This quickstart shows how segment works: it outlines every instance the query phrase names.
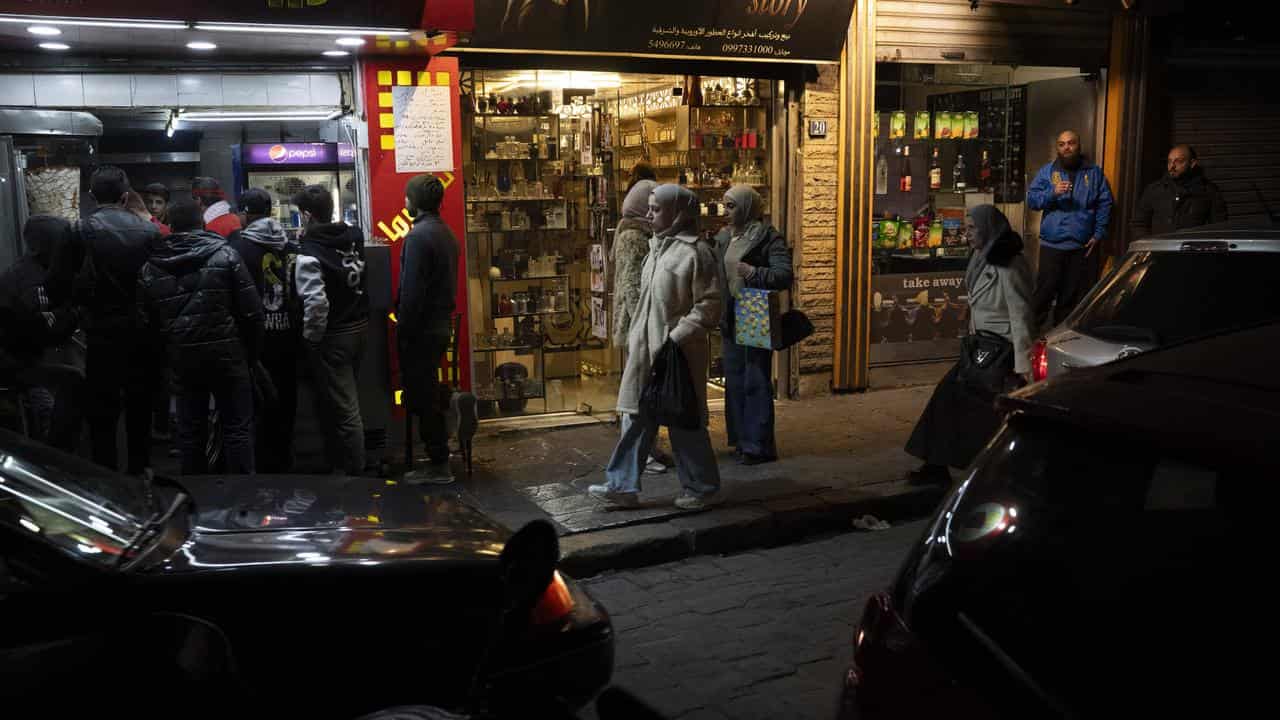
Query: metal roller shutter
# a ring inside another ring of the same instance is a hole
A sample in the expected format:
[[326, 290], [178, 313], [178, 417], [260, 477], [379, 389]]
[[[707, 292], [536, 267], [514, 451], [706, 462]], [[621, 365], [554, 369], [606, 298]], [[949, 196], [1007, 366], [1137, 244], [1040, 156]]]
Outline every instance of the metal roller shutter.
[[1207, 96], [1201, 93], [1172, 94], [1173, 123], [1171, 143], [1188, 143], [1195, 147], [1206, 176], [1218, 185], [1223, 193], [1231, 220], [1267, 221], [1260, 192], [1273, 212], [1280, 213], [1280, 98], [1266, 95], [1225, 97]]
[[962, 0], [903, 1], [881, 0], [876, 3], [876, 56], [880, 61], [931, 62], [961, 61], [965, 62], [1093, 68], [1106, 66], [1110, 32], [1110, 17], [1107, 11], [1077, 6], [1067, 8], [1060, 1], [1036, 6], [1002, 4], [983, 0], [975, 12]]

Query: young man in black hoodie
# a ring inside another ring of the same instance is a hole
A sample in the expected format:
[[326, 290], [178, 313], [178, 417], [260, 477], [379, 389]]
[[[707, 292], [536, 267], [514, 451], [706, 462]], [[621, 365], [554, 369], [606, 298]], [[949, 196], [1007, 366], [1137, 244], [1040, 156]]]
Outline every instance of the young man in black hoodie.
[[183, 474], [204, 474], [209, 471], [206, 447], [210, 395], [214, 397], [223, 429], [223, 453], [228, 474], [250, 474], [254, 473], [253, 396], [249, 367], [257, 360], [263, 331], [262, 304], [249, 272], [238, 253], [217, 234], [203, 230], [202, 211], [192, 200], [182, 199], [169, 205], [167, 215], [174, 233], [163, 240], [137, 276], [139, 322], [161, 334], [179, 389], [179, 441]]
[[160, 382], [156, 337], [137, 327], [136, 306], [137, 275], [150, 254], [150, 245], [161, 237], [156, 226], [123, 206], [130, 188], [126, 174], [117, 167], [101, 166], [90, 177], [90, 192], [100, 206], [91, 216], [73, 225], [65, 240], [54, 249], [47, 286], [52, 305], [71, 303], [77, 306], [87, 338], [85, 414], [89, 425], [93, 462], [118, 471], [117, 428], [122, 406], [126, 417], [127, 472], [138, 475], [150, 466], [152, 402]]
[[55, 307], [50, 302], [46, 286], [49, 265], [54, 248], [67, 237], [71, 225], [63, 218], [46, 215], [37, 215], [29, 218], [24, 226], [23, 237], [28, 251], [0, 276], [0, 317], [4, 318], [0, 333], [0, 352], [7, 357], [0, 383], [11, 381], [29, 387], [27, 401], [36, 422], [29, 424], [29, 430], [36, 439], [69, 452], [74, 451], [80, 428], [80, 401], [77, 395], [82, 381], [69, 372], [53, 373], [41, 371], [38, 366], [46, 349], [68, 341], [78, 324], [76, 314], [70, 306]]
[[320, 419], [327, 435], [326, 442], [331, 467], [351, 475], [363, 473], [365, 456], [363, 423], [360, 410], [357, 379], [367, 331], [369, 309], [363, 235], [360, 229], [333, 220], [333, 197], [324, 186], [310, 185], [291, 198], [302, 214], [304, 229], [296, 265], [296, 288], [302, 308], [302, 330], [304, 350], [311, 368]]
[[245, 217], [245, 227], [231, 233], [227, 241], [240, 255], [253, 279], [263, 304], [265, 328], [261, 361], [277, 391], [278, 402], [259, 409], [255, 426], [257, 471], [265, 473], [286, 473], [291, 471], [293, 463], [293, 441], [296, 413], [299, 351], [301, 322], [293, 279], [299, 246], [287, 238], [283, 228], [271, 214], [273, 198], [262, 188], [251, 188], [240, 195], [239, 206]]
[[[449, 346], [455, 302], [458, 249], [457, 239], [438, 214], [445, 190], [440, 180], [432, 175], [420, 175], [411, 179], [405, 188], [406, 207], [414, 218], [413, 229], [404, 240], [401, 250], [399, 294], [397, 304], [397, 341], [402, 379], [406, 392], [405, 408], [420, 418], [420, 435], [432, 464], [439, 470], [448, 462], [449, 454], [444, 414], [448, 400], [439, 387], [438, 376], [441, 358]], [[447, 473], [435, 472], [431, 476], [447, 479]]]

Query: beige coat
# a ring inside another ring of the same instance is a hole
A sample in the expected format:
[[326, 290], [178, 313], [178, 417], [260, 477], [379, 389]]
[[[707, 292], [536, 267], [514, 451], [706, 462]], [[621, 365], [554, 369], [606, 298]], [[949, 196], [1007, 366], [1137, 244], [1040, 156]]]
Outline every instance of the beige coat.
[[973, 287], [968, 289], [972, 330], [988, 330], [1001, 336], [1013, 343], [1015, 354], [1015, 373], [1024, 374], [1031, 371], [1029, 354], [1035, 338], [1035, 319], [1032, 307], [1032, 277], [1030, 268], [1024, 255], [1018, 254], [1004, 267], [989, 264], [982, 269]]
[[617, 411], [639, 415], [641, 393], [648, 379], [654, 358], [668, 337], [679, 344], [690, 368], [704, 423], [707, 419], [706, 389], [708, 362], [708, 333], [720, 322], [721, 304], [715, 254], [712, 248], [692, 235], [679, 235], [674, 237], [650, 239], [650, 251], [643, 264], [640, 291], [628, 337], [628, 354], [617, 401]]

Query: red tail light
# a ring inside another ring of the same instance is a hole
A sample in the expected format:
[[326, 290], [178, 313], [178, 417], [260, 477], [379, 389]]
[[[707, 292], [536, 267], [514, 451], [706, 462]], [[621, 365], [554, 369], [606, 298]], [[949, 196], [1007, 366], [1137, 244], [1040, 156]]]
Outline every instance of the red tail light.
[[1046, 379], [1048, 374], [1048, 368], [1047, 345], [1044, 340], [1039, 340], [1034, 344], [1031, 356], [1032, 377], [1033, 381], [1041, 381]]
[[557, 571], [553, 575], [551, 583], [547, 587], [539, 601], [532, 611], [532, 621], [536, 624], [546, 624], [554, 622], [573, 611], [574, 603], [571, 592]]

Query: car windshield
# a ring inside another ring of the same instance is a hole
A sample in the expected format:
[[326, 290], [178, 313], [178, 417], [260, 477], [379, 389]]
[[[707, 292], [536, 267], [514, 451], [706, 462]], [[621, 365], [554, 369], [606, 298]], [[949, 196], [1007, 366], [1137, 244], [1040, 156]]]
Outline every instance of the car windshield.
[[[1226, 594], [1234, 581], [1224, 561], [1245, 552], [1240, 514], [1250, 501], [1257, 502], [1256, 468], [1229, 467], [1180, 458], [1131, 436], [1093, 432], [1023, 418], [1016, 419], [995, 438], [968, 480], [955, 492], [925, 542], [933, 549], [913, 580], [917, 587], [933, 581], [932, 597], [947, 596], [942, 612], [930, 613], [923, 598], [914, 604], [912, 623], [926, 635], [959, 637], [952, 660], [960, 672], [974, 672], [985, 658], [997, 669], [980, 674], [992, 693], [1029, 701], [1018, 709], [1034, 716], [1047, 708], [1083, 716], [1103, 715], [1111, 698], [1156, 691], [1189, 658], [1218, 658], [1229, 639], [1213, 634], [1178, 632], [1219, 589]], [[1010, 682], [1009, 667], [1019, 668]]]
[[0, 523], [16, 531], [34, 533], [65, 550], [95, 561], [112, 564], [138, 533], [150, 513], [141, 480], [113, 473], [93, 464], [34, 443], [8, 432], [0, 431]]
[[1084, 304], [1070, 326], [1079, 332], [1106, 340], [1162, 345], [1280, 318], [1280, 284], [1274, 280], [1280, 273], [1280, 253], [1246, 252], [1136, 252], [1127, 257], [1117, 271], [1107, 278]]

